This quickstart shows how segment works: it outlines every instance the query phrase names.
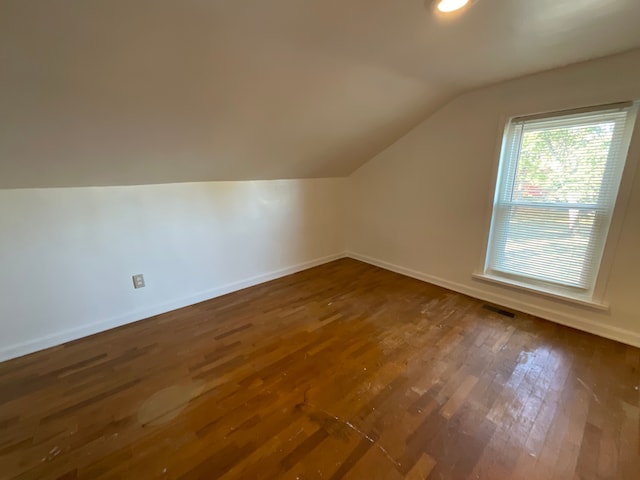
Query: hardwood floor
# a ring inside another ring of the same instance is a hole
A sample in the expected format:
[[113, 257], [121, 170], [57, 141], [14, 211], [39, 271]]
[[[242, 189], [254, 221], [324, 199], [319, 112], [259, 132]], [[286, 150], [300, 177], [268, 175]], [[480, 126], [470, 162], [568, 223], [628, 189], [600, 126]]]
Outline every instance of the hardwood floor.
[[510, 318], [483, 308], [482, 302], [346, 258], [272, 282], [11, 361], [0, 364], [0, 476], [4, 479], [342, 479], [640, 479], [639, 406], [640, 350], [524, 315]]

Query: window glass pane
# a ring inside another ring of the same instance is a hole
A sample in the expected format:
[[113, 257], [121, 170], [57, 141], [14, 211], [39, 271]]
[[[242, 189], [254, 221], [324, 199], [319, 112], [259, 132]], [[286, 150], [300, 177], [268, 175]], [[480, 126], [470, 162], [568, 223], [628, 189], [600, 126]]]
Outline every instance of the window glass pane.
[[522, 205], [509, 207], [506, 213], [502, 243], [497, 263], [501, 272], [519, 275], [524, 275], [539, 280], [582, 288], [587, 286], [589, 278], [585, 278], [584, 265], [588, 265], [591, 248], [590, 240], [592, 231], [596, 225], [596, 215], [595, 210], [562, 208], [542, 208]]
[[526, 129], [523, 134], [519, 160], [517, 168], [513, 193], [513, 201], [556, 203], [581, 203], [592, 204], [597, 202], [611, 147], [615, 125], [613, 121], [596, 124], [579, 126], [566, 126], [554, 128]]

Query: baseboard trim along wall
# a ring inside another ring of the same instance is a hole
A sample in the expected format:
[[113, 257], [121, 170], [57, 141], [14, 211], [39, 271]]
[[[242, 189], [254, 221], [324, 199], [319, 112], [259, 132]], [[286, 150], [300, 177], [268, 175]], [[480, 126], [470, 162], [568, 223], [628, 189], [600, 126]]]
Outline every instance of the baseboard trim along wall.
[[337, 253], [281, 269], [269, 272], [200, 292], [194, 295], [151, 307], [131, 312], [124, 315], [87, 324], [50, 335], [44, 336], [0, 349], [0, 361], [4, 361], [65, 343], [164, 313], [188, 306], [279, 278], [327, 263], [345, 257], [345, 253]]
[[330, 255], [213, 288], [196, 294], [159, 305], [131, 312], [124, 315], [87, 324], [50, 335], [44, 336], [0, 349], [0, 361], [12, 359], [85, 337], [211, 299], [321, 265], [341, 258], [348, 257], [391, 271], [485, 301], [497, 304], [539, 317], [547, 320], [640, 348], [640, 335], [634, 332], [612, 326], [604, 325], [561, 312], [516, 300], [507, 296], [492, 294], [476, 288], [450, 281], [354, 252], [344, 252]]
[[640, 334], [627, 330], [583, 319], [577, 316], [539, 306], [531, 303], [519, 301], [507, 296], [496, 294], [455, 282], [450, 281], [364, 255], [348, 251], [346, 256], [372, 265], [448, 289], [484, 301], [493, 303], [529, 314], [560, 324], [633, 346], [640, 347]]

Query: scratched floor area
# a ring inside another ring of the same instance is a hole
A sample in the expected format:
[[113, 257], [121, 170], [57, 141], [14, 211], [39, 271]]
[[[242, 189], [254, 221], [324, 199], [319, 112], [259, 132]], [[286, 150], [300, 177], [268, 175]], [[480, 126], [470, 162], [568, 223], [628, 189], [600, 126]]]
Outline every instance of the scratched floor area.
[[0, 364], [0, 476], [6, 480], [207, 479], [638, 479], [640, 470], [639, 418], [640, 350], [521, 314], [511, 318], [484, 308], [480, 301], [345, 258], [323, 266], [15, 360]]

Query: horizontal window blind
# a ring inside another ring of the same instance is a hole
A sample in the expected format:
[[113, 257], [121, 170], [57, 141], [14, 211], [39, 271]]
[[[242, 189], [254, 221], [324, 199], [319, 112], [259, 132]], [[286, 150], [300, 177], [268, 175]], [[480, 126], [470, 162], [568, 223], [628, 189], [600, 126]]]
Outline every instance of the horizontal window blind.
[[599, 268], [625, 162], [636, 107], [631, 104], [609, 108], [541, 117], [514, 119], [508, 126], [504, 140], [494, 206], [491, 231], [485, 269], [486, 273], [522, 281], [587, 291], [592, 290]]

